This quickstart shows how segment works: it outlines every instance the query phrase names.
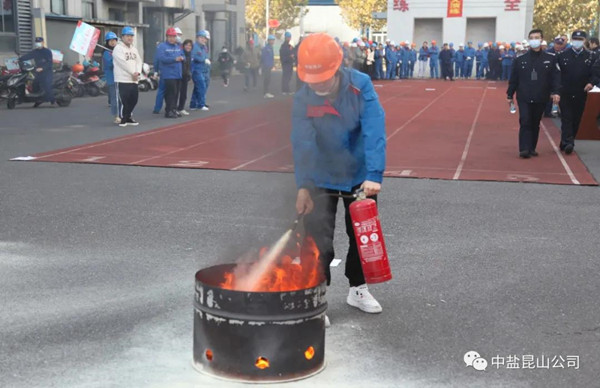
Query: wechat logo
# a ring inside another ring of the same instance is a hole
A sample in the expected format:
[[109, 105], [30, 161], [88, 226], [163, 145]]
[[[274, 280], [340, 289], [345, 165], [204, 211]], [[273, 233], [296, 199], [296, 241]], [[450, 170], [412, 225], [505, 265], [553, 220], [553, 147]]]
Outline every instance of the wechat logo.
[[485, 371], [488, 365], [488, 361], [481, 357], [479, 353], [475, 351], [469, 351], [464, 355], [463, 359], [467, 367], [472, 367], [476, 370], [481, 371]]

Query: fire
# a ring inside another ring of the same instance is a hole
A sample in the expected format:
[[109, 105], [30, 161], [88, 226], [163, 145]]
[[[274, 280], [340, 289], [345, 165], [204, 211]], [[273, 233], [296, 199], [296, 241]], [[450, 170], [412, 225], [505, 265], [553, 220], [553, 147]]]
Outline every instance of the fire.
[[311, 346], [307, 348], [307, 349], [304, 353], [305, 357], [307, 360], [311, 360], [314, 356], [315, 352], [313, 347]]
[[[323, 277], [322, 269], [319, 260], [319, 252], [314, 241], [311, 237], [305, 237], [302, 244], [298, 243], [283, 252], [261, 275], [248, 289], [243, 289], [243, 285], [245, 279], [257, 265], [258, 261], [250, 264], [239, 264], [233, 272], [224, 273], [224, 280], [219, 286], [225, 289], [256, 292], [281, 292], [299, 290], [314, 287], [322, 281]], [[269, 248], [261, 248], [259, 255], [259, 262], [267, 252]]]
[[256, 367], [262, 370], [263, 369], [265, 369], [269, 367], [269, 360], [263, 357], [259, 357], [256, 361], [255, 363]]

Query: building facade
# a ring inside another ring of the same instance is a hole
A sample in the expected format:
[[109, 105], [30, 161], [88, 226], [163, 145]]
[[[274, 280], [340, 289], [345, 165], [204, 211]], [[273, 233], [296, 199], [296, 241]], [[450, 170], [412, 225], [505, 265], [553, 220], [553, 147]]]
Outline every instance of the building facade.
[[306, 35], [317, 32], [326, 32], [332, 36], [337, 37], [342, 41], [350, 41], [355, 37], [360, 37], [360, 31], [352, 28], [346, 24], [343, 18], [340, 7], [335, 2], [335, 0], [309, 0], [307, 7], [308, 12], [300, 19], [299, 26], [295, 27], [290, 30], [294, 38], [295, 42], [300, 35]]
[[[64, 55], [63, 63], [72, 64], [84, 61], [83, 57], [68, 48], [78, 21], [81, 20], [101, 30], [99, 45], [103, 43], [105, 34], [110, 31], [119, 34], [124, 26], [133, 26], [136, 30], [135, 44], [146, 62], [152, 63], [157, 44], [165, 39], [165, 31], [170, 26], [176, 26], [182, 29], [185, 38], [195, 39], [196, 32], [201, 29], [208, 29], [211, 34], [211, 53], [218, 53], [223, 45], [232, 48], [243, 45], [245, 37], [245, 0], [144, 0], [140, 1], [124, 0], [2, 0], [4, 5], [0, 18], [0, 65], [4, 64], [4, 59], [25, 53], [32, 49], [33, 36], [44, 36], [48, 48], [62, 51]], [[93, 58], [100, 62], [103, 48], [97, 47]]]
[[388, 0], [387, 24], [388, 38], [397, 42], [407, 40], [415, 43], [419, 46], [423, 41], [452, 42], [456, 45], [470, 41], [475, 42], [501, 41], [503, 42], [520, 41], [526, 38], [529, 31], [532, 27], [533, 19], [534, 0]]

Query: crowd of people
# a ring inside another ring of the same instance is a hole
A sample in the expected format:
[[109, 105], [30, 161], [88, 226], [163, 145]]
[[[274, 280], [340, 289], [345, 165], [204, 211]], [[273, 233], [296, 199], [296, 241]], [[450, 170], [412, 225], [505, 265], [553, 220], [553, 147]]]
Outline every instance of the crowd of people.
[[[343, 48], [345, 64], [367, 74], [374, 80], [391, 80], [429, 77], [435, 79], [440, 78], [445, 80], [466, 79], [470, 78], [508, 81], [513, 62], [518, 57], [526, 53], [530, 47], [527, 39], [520, 42], [479, 42], [475, 48], [473, 42], [468, 42], [466, 46], [461, 42], [456, 50], [454, 43], [444, 43], [440, 48], [435, 40], [423, 42], [421, 47], [417, 49], [416, 44], [408, 41], [397, 43], [388, 39], [384, 44], [371, 41], [365, 38], [354, 38], [352, 42], [343, 42]], [[550, 44], [543, 40], [540, 49], [556, 54], [561, 52], [571, 47], [567, 34], [556, 37]], [[586, 44], [586, 49], [599, 53], [599, 43], [598, 38], [591, 38]]]

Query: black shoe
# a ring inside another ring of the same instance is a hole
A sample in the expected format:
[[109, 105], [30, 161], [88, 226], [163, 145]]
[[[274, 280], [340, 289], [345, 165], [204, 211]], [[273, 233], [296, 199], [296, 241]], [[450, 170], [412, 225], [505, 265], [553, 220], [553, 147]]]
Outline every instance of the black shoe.
[[156, 114], [160, 114], [160, 111], [157, 111], [155, 110], [151, 113]]
[[127, 120], [127, 124], [129, 125], [136, 126], [140, 124], [132, 118], [130, 118]]
[[569, 144], [567, 145], [566, 145], [564, 150], [566, 154], [570, 154], [572, 153], [574, 149], [574, 145], [570, 144]]
[[522, 151], [519, 153], [519, 157], [526, 159], [530, 158], [531, 156], [530, 152], [528, 151]]
[[179, 118], [183, 116], [180, 112], [176, 111], [173, 111], [173, 115], [174, 114]]
[[37, 108], [38, 107], [43, 103], [40, 101], [36, 102], [35, 102], [33, 106], [33, 108]]
[[531, 150], [530, 153], [531, 156], [536, 157], [540, 155], [535, 151], [535, 150]]
[[565, 144], [561, 142], [559, 146], [560, 150], [563, 151], [565, 150]]
[[170, 112], [164, 115], [165, 118], [174, 119], [178, 118], [177, 114], [174, 113], [174, 112]]
[[129, 124], [128, 123], [127, 119], [121, 118], [121, 122], [118, 125], [121, 127], [125, 127]]

